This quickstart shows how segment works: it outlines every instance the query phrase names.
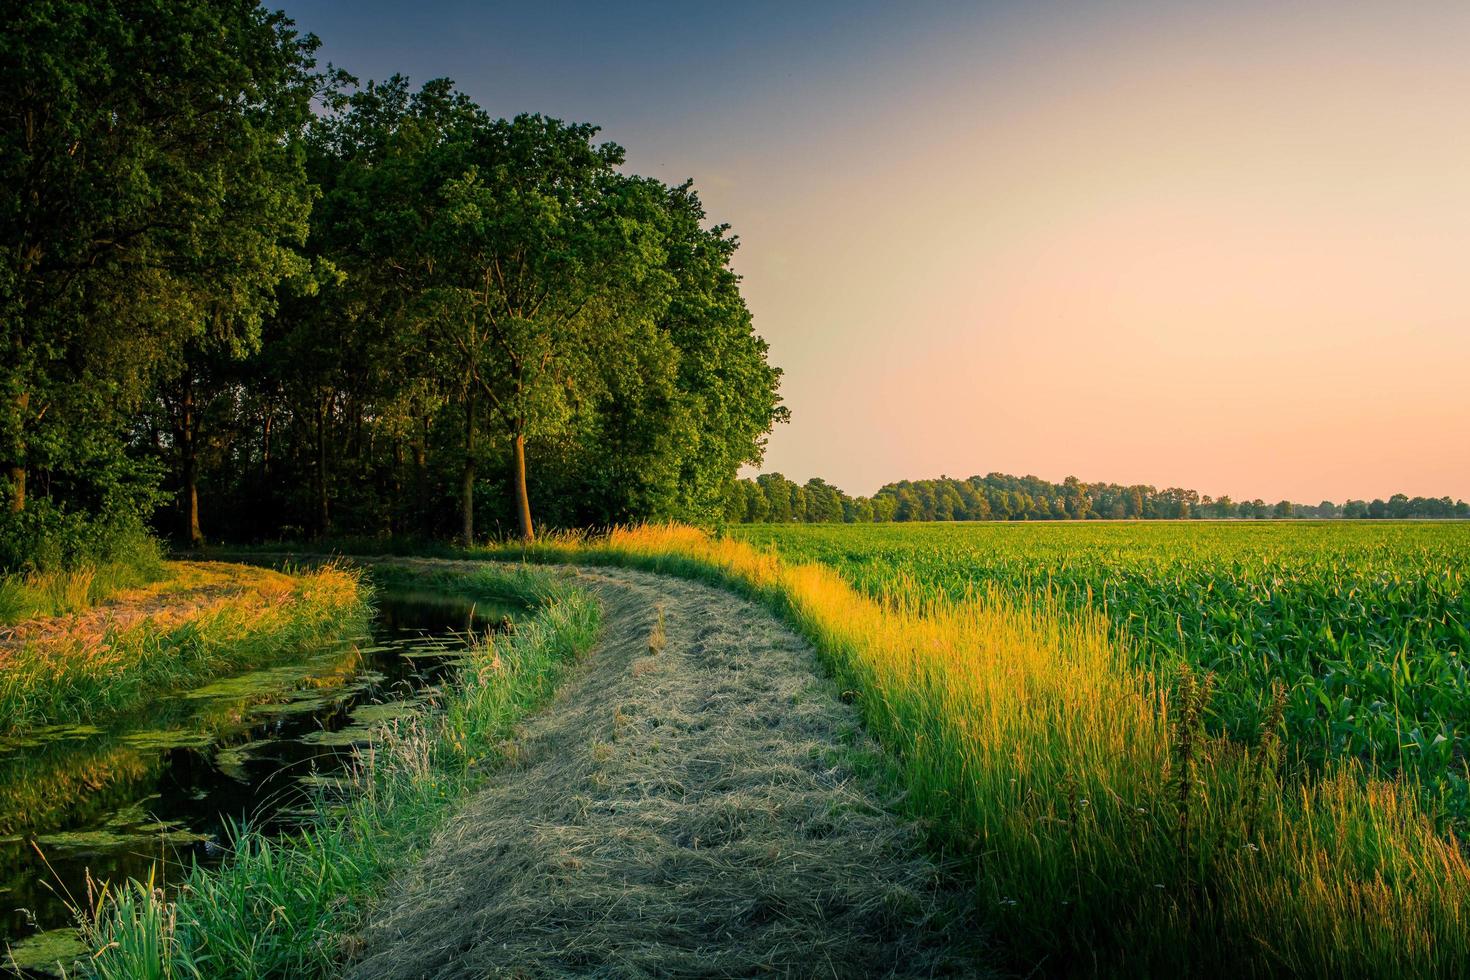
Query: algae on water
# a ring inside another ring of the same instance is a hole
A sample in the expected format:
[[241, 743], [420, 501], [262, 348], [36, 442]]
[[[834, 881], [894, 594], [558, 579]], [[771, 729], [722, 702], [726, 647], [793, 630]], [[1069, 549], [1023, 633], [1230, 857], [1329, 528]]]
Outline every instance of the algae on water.
[[88, 951], [75, 929], [63, 928], [39, 933], [21, 940], [9, 946], [8, 954], [0, 963], [25, 971], [52, 972], [62, 975], [69, 975], [71, 966]]

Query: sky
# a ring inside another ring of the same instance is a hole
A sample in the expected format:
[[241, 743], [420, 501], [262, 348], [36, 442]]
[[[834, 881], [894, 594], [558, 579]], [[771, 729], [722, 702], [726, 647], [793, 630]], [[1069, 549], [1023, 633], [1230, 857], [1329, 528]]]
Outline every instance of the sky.
[[762, 469], [802, 481], [818, 475], [857, 495], [899, 479], [998, 472], [1194, 488], [1206, 493], [1298, 501], [1470, 493], [1470, 3], [1459, 0], [1398, 3], [1112, 2], [911, 3], [875, 2], [489, 3], [280, 0], [299, 26], [322, 37], [321, 56], [365, 80], [402, 72], [417, 82], [444, 75], [497, 116], [527, 111], [596, 124], [627, 151], [629, 170], [674, 182], [692, 177], [712, 219], [730, 224], [743, 242], [735, 263], [759, 333], [768, 340], [792, 419], [773, 433]]

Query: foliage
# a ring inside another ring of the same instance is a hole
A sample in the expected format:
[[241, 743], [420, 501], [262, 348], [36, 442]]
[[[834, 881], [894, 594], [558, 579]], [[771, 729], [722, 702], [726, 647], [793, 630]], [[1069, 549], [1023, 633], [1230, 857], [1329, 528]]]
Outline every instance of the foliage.
[[592, 596], [534, 570], [486, 569], [476, 574], [428, 573], [430, 584], [499, 597], [511, 596], [539, 607], [534, 617], [507, 638], [488, 637], [474, 647], [457, 683], [448, 685], [443, 711], [427, 720], [389, 731], [359, 769], [356, 790], [340, 800], [322, 800], [318, 822], [298, 835], [273, 840], [241, 828], [231, 856], [219, 870], [193, 869], [172, 901], [160, 890], [130, 884], [103, 889], [84, 920], [84, 934], [96, 955], [85, 964], [90, 975], [103, 978], [168, 977], [246, 978], [334, 976], [369, 903], [380, 895], [394, 873], [407, 866], [422, 849], [451, 808], [495, 767], [516, 722], [547, 699], [569, 662], [589, 647], [597, 632], [598, 608]]
[[305, 269], [296, 249], [304, 237], [312, 193], [304, 177], [299, 136], [310, 113], [315, 39], [297, 35], [287, 19], [250, 3], [144, 0], [40, 0], [15, 6], [0, 40], [0, 84], [6, 121], [0, 140], [0, 232], [5, 243], [0, 273], [0, 445], [10, 508], [24, 510], [28, 496], [48, 497], [59, 509], [97, 511], [99, 491], [128, 460], [122, 450], [127, 424], [155, 383], [179, 370], [187, 343], [206, 335], [246, 347], [273, 306], [275, 285]]

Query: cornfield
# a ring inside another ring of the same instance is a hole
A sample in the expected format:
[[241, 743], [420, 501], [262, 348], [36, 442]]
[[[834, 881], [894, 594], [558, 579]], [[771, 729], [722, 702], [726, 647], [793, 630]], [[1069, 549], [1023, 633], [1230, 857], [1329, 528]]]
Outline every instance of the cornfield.
[[1218, 684], [1206, 712], [1207, 728], [1245, 743], [1259, 738], [1278, 682], [1287, 690], [1282, 716], [1290, 758], [1316, 767], [1330, 759], [1355, 759], [1385, 776], [1403, 775], [1423, 786], [1432, 810], [1459, 823], [1470, 817], [1470, 710], [1470, 524], [1244, 523], [1147, 524], [981, 524], [766, 526], [740, 529], [736, 535], [758, 546], [774, 546], [788, 560], [813, 560], [834, 568], [863, 592], [884, 601], [989, 596], [1024, 602], [1046, 597], [1071, 610], [1099, 609], [1142, 665], [1168, 677], [1181, 663], [1214, 675]]

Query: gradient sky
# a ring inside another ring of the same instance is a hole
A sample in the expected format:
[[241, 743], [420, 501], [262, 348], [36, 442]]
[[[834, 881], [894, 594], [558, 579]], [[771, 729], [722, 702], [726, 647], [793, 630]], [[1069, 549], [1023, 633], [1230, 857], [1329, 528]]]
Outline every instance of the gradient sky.
[[759, 331], [770, 343], [793, 419], [773, 435], [764, 468], [800, 480], [817, 474], [856, 494], [896, 479], [991, 472], [1145, 483], [1274, 500], [1448, 494], [1470, 498], [1470, 3], [883, 3], [404, 3], [291, 0], [284, 9], [324, 41], [322, 56], [366, 79], [401, 71], [417, 81], [446, 75], [494, 114], [534, 111], [595, 124], [628, 149], [629, 169], [673, 181], [693, 176], [713, 219], [730, 222], [744, 243], [736, 264]]

